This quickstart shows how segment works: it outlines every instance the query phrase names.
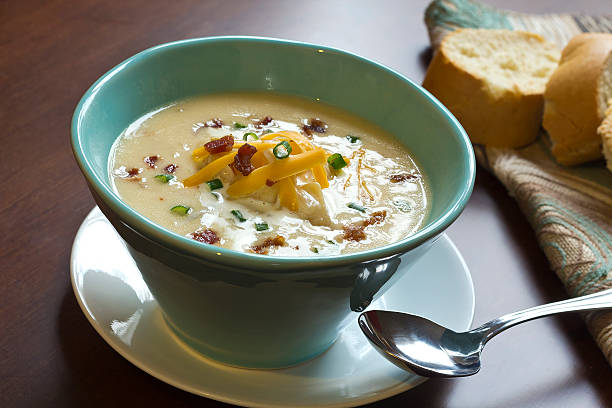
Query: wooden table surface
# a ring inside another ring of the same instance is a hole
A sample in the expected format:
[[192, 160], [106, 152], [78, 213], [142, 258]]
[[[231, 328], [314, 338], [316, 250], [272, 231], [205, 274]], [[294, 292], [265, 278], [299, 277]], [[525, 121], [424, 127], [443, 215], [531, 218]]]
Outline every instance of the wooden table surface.
[[[94, 203], [73, 158], [69, 144], [69, 125], [73, 109], [82, 94], [98, 76], [133, 54], [155, 44], [192, 37], [231, 34], [270, 36], [319, 43], [352, 51], [385, 64], [421, 82], [430, 53], [422, 15], [428, 0], [366, 1], [201, 1], [196, 0], [111, 2], [98, 0], [0, 1], [0, 141], [0, 266], [0, 407], [128, 406], [175, 407], [223, 405], [179, 390], [144, 373], [116, 353], [97, 334], [78, 308], [69, 280], [69, 260], [72, 241], [79, 225]], [[373, 405], [379, 406], [476, 407], [587, 407], [612, 406], [612, 372], [578, 315], [565, 315], [522, 324], [491, 342], [484, 353], [482, 373], [472, 377], [452, 380], [433, 379], [412, 390]], [[499, 181], [479, 168], [475, 188], [465, 212], [448, 231], [472, 271], [476, 295], [475, 323], [481, 323], [508, 312], [565, 298], [565, 292], [539, 249], [532, 230]], [[537, 12], [570, 11], [612, 14], [610, 0], [570, 1], [512, 1], [516, 10]], [[503, 0], [488, 1], [499, 6]]]

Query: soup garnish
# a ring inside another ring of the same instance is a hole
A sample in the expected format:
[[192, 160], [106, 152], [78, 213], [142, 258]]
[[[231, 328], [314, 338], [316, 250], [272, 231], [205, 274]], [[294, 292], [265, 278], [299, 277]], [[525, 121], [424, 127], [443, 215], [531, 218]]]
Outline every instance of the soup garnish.
[[153, 221], [177, 233], [203, 243], [259, 254], [298, 256], [329, 255], [354, 252], [388, 244], [414, 233], [426, 220], [429, 197], [425, 179], [407, 149], [381, 129], [351, 114], [321, 103], [294, 97], [265, 93], [233, 93], [205, 96], [179, 102], [146, 115], [125, 130], [114, 146], [110, 163], [115, 188], [124, 201]]

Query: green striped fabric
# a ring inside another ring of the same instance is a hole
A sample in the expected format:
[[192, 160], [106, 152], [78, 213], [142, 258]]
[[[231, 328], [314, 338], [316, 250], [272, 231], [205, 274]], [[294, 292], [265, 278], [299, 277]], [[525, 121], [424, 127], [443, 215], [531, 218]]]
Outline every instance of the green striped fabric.
[[[571, 168], [558, 165], [549, 153], [547, 136], [542, 132], [538, 140], [531, 145], [518, 149], [499, 149], [474, 146], [479, 164], [493, 173], [506, 187], [510, 195], [514, 197], [533, 228], [539, 243], [551, 266], [565, 286], [570, 296], [578, 296], [612, 288], [612, 173], [607, 170], [603, 161]], [[523, 30], [538, 33], [561, 48], [575, 35], [584, 32], [612, 32], [612, 16], [595, 16], [564, 14], [535, 15], [502, 10], [468, 0], [436, 0], [431, 3], [425, 13], [425, 20], [432, 45], [436, 49], [445, 34], [458, 28], [499, 28]], [[587, 325], [608, 361], [612, 365], [612, 311], [589, 313], [586, 318]]]

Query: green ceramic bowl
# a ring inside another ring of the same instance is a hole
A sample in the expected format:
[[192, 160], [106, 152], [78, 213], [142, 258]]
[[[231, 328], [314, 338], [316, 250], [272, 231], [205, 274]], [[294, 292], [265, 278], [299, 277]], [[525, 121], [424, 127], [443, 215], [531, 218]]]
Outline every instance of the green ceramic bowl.
[[[151, 291], [160, 305], [168, 325], [180, 339], [209, 357], [232, 365], [267, 368], [292, 365], [321, 353], [331, 345], [347, 322], [379, 296], [426, 251], [435, 240], [459, 215], [471, 194], [475, 173], [474, 155], [468, 137], [455, 118], [429, 93], [400, 74], [367, 59], [336, 49], [291, 41], [249, 37], [214, 37], [180, 41], [151, 48], [128, 59], [105, 74], [84, 94], [75, 111], [72, 123], [72, 143], [74, 154], [97, 203], [125, 241]], [[108, 161], [112, 143], [131, 122], [148, 112], [175, 101], [198, 95], [228, 91], [269, 91], [315, 98], [358, 115], [386, 129], [410, 150], [421, 166], [430, 184], [432, 208], [425, 226], [415, 234], [385, 246], [350, 255], [305, 257], [274, 257], [243, 253], [200, 243], [174, 233], [150, 221], [126, 205], [111, 188]]]

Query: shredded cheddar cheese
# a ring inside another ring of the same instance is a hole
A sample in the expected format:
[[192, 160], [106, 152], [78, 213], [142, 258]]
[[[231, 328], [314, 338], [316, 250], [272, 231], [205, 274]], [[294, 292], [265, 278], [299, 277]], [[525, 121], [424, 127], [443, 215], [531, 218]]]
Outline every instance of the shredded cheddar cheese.
[[[292, 141], [298, 146], [300, 151], [310, 151], [317, 148], [310, 141], [310, 140], [301, 134], [297, 132], [289, 131], [279, 131], [281, 132], [269, 134], [262, 137], [262, 139], [269, 139], [280, 136], [283, 136], [288, 138]], [[311, 169], [315, 179], [320, 185], [322, 189], [329, 187], [329, 183], [327, 177], [327, 173], [322, 165], [317, 165]]]
[[227, 188], [227, 193], [232, 197], [237, 197], [249, 195], [266, 184], [267, 180], [277, 181], [287, 177], [293, 176], [309, 169], [318, 164], [324, 163], [325, 159], [325, 152], [321, 149], [317, 149], [295, 155], [291, 155], [286, 159], [276, 161], [255, 170], [248, 176], [241, 178]]
[[294, 182], [291, 177], [280, 179], [279, 184], [279, 198], [281, 206], [282, 206], [292, 211], [298, 211], [297, 196], [296, 187]]
[[[209, 158], [210, 162], [197, 172], [183, 181], [184, 187], [190, 187], [198, 185], [211, 179], [233, 162], [237, 149], [247, 143], [257, 148], [257, 152], [251, 157], [251, 163], [255, 169], [246, 176], [241, 176], [227, 188], [227, 194], [231, 197], [235, 198], [249, 195], [265, 185], [268, 180], [279, 183], [279, 199], [281, 206], [293, 211], [298, 211], [297, 190], [295, 176], [310, 170], [316, 182], [323, 188], [329, 187], [328, 174], [324, 166], [328, 153], [322, 149], [312, 144], [310, 140], [299, 133], [291, 131], [282, 131], [263, 135], [259, 140], [246, 142], [236, 141], [231, 151], [211, 155], [204, 146], [194, 149], [191, 156], [195, 162], [202, 162]], [[290, 143], [292, 150], [289, 157], [270, 161], [270, 156], [265, 153], [282, 141], [286, 141]]]
[[207, 181], [211, 179], [232, 162], [234, 161], [234, 155], [229, 152], [228, 153], [215, 160], [210, 163], [193, 175], [183, 180], [183, 185], [186, 187], [190, 187], [198, 185]]
[[205, 159], [210, 156], [210, 153], [206, 150], [205, 145], [201, 147], [197, 148], [192, 152], [192, 156], [193, 160], [197, 162], [201, 162]]
[[258, 150], [253, 156], [251, 159], [251, 162], [255, 168], [259, 168], [269, 163], [265, 155], [264, 150]]

